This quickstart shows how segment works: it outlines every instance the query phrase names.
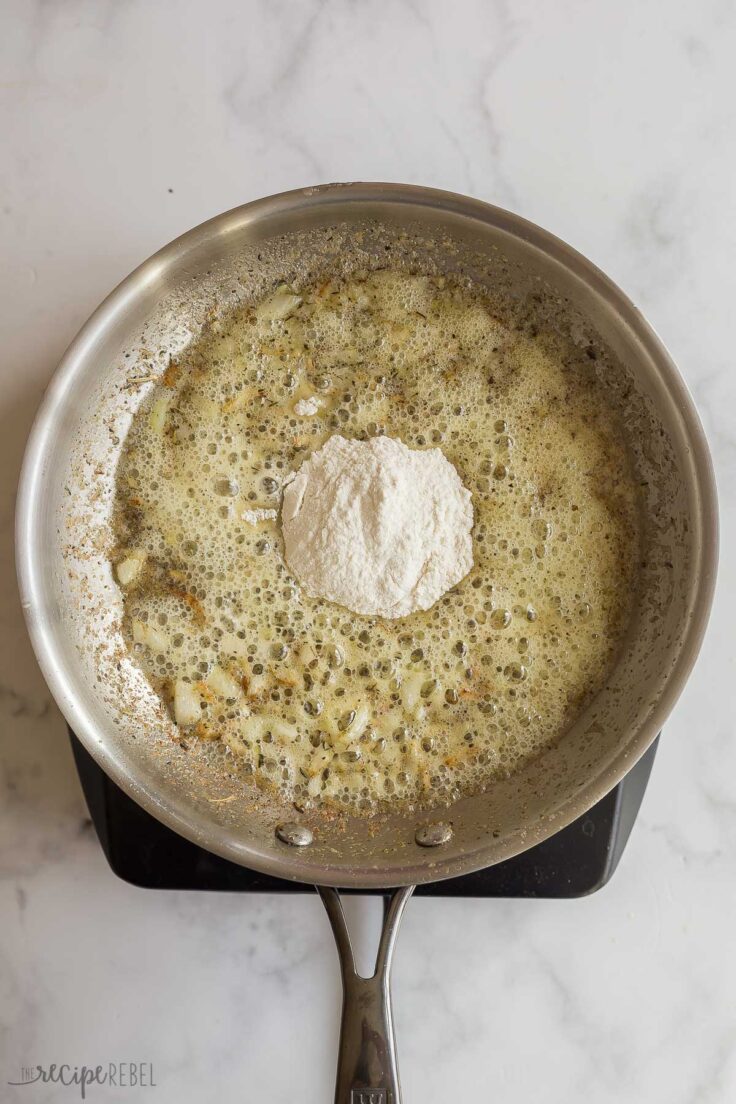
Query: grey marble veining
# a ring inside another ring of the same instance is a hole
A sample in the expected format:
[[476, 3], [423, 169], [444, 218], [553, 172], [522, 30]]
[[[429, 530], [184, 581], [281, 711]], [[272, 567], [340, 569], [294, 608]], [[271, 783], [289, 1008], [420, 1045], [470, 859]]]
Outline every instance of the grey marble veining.
[[[600, 264], [642, 306], [671, 349], [697, 401], [713, 448], [720, 488], [724, 549], [715, 612], [702, 656], [662, 741], [644, 807], [618, 874], [602, 894], [577, 902], [412, 901], [398, 945], [394, 996], [406, 1102], [472, 1099], [566, 1103], [727, 1104], [736, 1097], [736, 959], [731, 951], [736, 910], [735, 594], [736, 374], [732, 371], [736, 169], [735, 87], [736, 9], [731, 2], [476, 0], [383, 3], [379, 0], [213, 0], [8, 2], [0, 14], [0, 131], [4, 156], [0, 195], [2, 355], [0, 365], [0, 1098], [41, 1104], [75, 1098], [72, 1090], [5, 1087], [25, 1063], [153, 1061], [157, 1102], [330, 1100], [339, 1004], [337, 961], [317, 899], [143, 893], [112, 879], [90, 828], [62, 725], [34, 662], [23, 628], [13, 575], [12, 521], [19, 460], [35, 407], [67, 342], [107, 290], [158, 246], [206, 217], [261, 194], [333, 179], [404, 180], [451, 188], [511, 207], [559, 234]], [[144, 1092], [93, 1089], [90, 1100], [140, 1100]], [[366, 902], [357, 919], [375, 929], [376, 909]]]

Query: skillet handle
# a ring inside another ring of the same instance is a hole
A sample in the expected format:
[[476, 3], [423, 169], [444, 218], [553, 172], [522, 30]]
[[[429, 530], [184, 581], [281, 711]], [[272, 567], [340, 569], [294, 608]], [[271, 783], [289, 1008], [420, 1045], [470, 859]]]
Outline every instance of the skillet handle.
[[339, 955], [343, 987], [343, 1004], [336, 1083], [335, 1104], [401, 1104], [401, 1100], [392, 1017], [390, 986], [390, 971], [395, 942], [402, 914], [414, 887], [410, 886], [395, 890], [386, 902], [383, 925], [374, 974], [366, 979], [357, 973], [350, 939], [338, 891], [332, 888], [317, 887], [331, 923]]

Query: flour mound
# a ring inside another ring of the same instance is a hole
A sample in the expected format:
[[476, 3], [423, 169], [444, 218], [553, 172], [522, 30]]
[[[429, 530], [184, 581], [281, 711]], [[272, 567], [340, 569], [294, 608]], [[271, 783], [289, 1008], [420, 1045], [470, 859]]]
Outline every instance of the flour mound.
[[329, 599], [360, 614], [397, 618], [428, 608], [468, 573], [473, 564], [471, 495], [440, 449], [412, 450], [393, 438], [377, 437], [365, 441], [351, 440], [335, 435], [303, 464], [283, 490], [282, 525], [287, 565], [310, 596]]

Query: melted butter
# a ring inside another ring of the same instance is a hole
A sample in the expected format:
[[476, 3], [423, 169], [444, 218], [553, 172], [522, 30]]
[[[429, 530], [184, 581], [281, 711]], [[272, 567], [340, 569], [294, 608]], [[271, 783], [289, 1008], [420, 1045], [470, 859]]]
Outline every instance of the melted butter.
[[[370, 813], [381, 801], [433, 804], [482, 788], [558, 739], [601, 686], [616, 656], [633, 607], [640, 539], [636, 483], [620, 428], [586, 356], [549, 333], [531, 334], [497, 318], [480, 292], [434, 279], [387, 271], [304, 289], [281, 289], [255, 310], [246, 308], [212, 324], [168, 370], [134, 418], [118, 471], [115, 566], [124, 595], [124, 630], [133, 654], [192, 742], [208, 745], [262, 785], [276, 787], [297, 803], [332, 802]], [[278, 511], [284, 479], [335, 432], [351, 438], [386, 433], [413, 448], [441, 447], [474, 497], [474, 565], [472, 572], [428, 611], [394, 621], [364, 617], [302, 594], [283, 563]]]

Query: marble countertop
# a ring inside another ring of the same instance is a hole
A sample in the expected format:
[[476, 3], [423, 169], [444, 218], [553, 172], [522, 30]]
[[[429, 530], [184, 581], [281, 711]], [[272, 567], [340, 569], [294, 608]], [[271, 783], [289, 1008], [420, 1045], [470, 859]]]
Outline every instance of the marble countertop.
[[[24, 630], [13, 574], [12, 525], [17, 470], [34, 410], [65, 346], [100, 299], [137, 263], [175, 235], [223, 209], [290, 187], [338, 179], [398, 180], [445, 187], [505, 205], [559, 234], [599, 264], [636, 300], [667, 342], [694, 394], [712, 445], [719, 480], [724, 549], [715, 611], [701, 658], [663, 738], [641, 814], [615, 879], [600, 894], [574, 902], [415, 900], [409, 906], [399, 942], [393, 989], [406, 1103], [469, 1100], [671, 1104], [726, 1104], [736, 1098], [736, 891], [735, 592], [729, 542], [736, 541], [736, 372], [732, 371], [736, 178], [736, 7], [726, 0], [690, 4], [656, 0], [512, 0], [435, 2], [175, 0], [7, 0], [0, 15], [0, 133], [3, 151], [0, 193], [2, 355], [0, 359], [0, 994], [0, 1099], [38, 1104], [78, 1099], [78, 1090], [46, 1086], [7, 1087], [24, 1065], [134, 1060], [154, 1063], [155, 1090], [89, 1089], [89, 1100], [324, 1102], [332, 1097], [339, 1003], [338, 961], [317, 899], [145, 892], [112, 877], [89, 824], [62, 722], [36, 667]], [[377, 926], [376, 902], [362, 901], [350, 909], [365, 933]]]

